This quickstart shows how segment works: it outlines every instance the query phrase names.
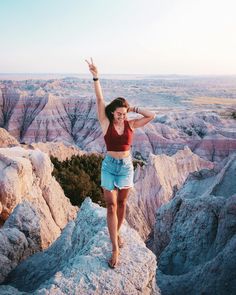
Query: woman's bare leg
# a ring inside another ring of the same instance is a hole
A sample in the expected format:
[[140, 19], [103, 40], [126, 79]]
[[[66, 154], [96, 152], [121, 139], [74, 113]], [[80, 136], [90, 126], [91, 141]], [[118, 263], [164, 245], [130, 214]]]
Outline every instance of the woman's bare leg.
[[118, 224], [117, 213], [117, 194], [116, 190], [109, 191], [104, 189], [104, 197], [106, 202], [107, 210], [107, 223], [111, 241], [112, 243], [112, 256], [109, 262], [110, 266], [114, 268], [118, 261], [119, 249], [118, 245], [117, 228]]
[[118, 190], [117, 201], [117, 217], [118, 221], [117, 225], [118, 243], [119, 247], [121, 247], [123, 246], [123, 242], [119, 234], [119, 231], [122, 224], [125, 218], [126, 210], [126, 204], [128, 196], [130, 189], [128, 188], [129, 189], [124, 189]]

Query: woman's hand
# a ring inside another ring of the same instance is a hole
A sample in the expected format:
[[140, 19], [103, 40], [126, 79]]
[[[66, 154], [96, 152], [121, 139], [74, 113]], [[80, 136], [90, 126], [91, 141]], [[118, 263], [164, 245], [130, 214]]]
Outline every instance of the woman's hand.
[[91, 61], [90, 63], [88, 60], [85, 60], [87, 63], [89, 67], [89, 69], [94, 78], [97, 78], [98, 76], [98, 71], [96, 66], [94, 65], [92, 57], [91, 59], [90, 57]]

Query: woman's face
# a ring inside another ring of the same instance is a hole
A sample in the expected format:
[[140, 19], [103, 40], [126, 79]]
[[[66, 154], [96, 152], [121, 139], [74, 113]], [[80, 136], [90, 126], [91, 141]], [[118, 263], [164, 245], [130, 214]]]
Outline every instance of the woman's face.
[[121, 122], [127, 119], [127, 108], [125, 107], [119, 107], [113, 112], [114, 120], [114, 121], [119, 122]]

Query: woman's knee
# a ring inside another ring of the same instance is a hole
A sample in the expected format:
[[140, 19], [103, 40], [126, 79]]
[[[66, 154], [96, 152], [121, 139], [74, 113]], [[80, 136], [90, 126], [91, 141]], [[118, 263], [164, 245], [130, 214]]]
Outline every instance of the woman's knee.
[[108, 191], [109, 190], [104, 190], [104, 194], [107, 210], [108, 214], [114, 214], [116, 213], [117, 205], [117, 194], [116, 190]]
[[117, 206], [118, 205], [114, 202], [109, 202], [105, 205], [107, 206], [107, 210], [108, 214], [112, 215], [115, 214], [116, 214]]
[[123, 198], [125, 199], [118, 199], [117, 204], [118, 207], [120, 208], [124, 208], [126, 205], [127, 198]]

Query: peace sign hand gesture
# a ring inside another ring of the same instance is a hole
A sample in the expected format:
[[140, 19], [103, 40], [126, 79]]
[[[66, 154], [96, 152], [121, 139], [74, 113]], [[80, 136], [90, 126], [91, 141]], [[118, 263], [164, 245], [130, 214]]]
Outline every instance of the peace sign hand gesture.
[[93, 77], [96, 77], [97, 79], [98, 75], [98, 71], [96, 66], [94, 65], [92, 57], [91, 59], [90, 57], [91, 61], [90, 63], [88, 60], [85, 60], [87, 63], [89, 67], [90, 72], [92, 73]]

